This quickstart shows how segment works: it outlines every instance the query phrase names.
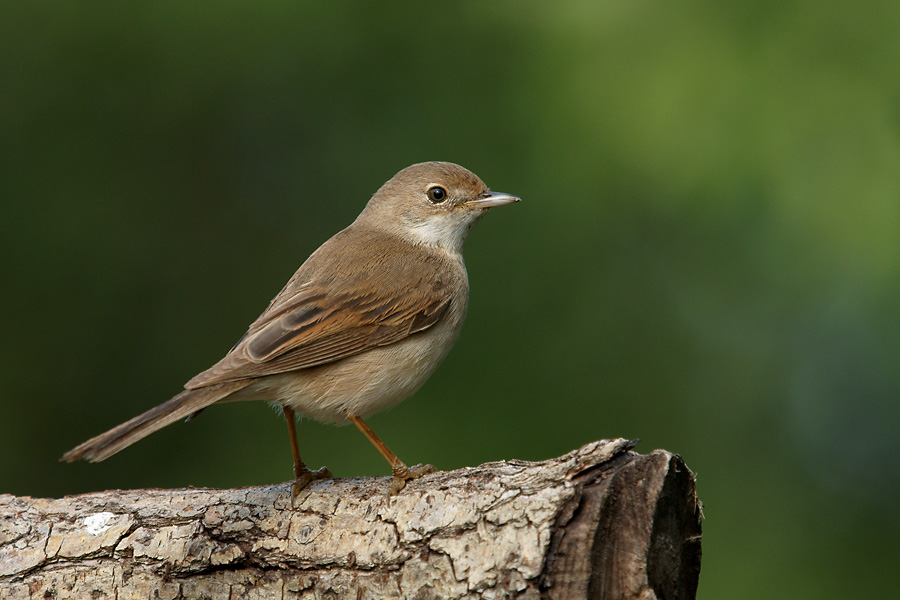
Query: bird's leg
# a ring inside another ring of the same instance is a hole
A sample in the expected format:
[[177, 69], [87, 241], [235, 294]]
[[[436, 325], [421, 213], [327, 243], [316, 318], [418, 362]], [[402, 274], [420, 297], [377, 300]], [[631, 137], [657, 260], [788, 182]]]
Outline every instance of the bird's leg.
[[435, 467], [431, 465], [416, 465], [410, 468], [394, 454], [375, 434], [361, 418], [355, 415], [347, 414], [348, 419], [360, 430], [390, 464], [393, 475], [393, 480], [389, 488], [389, 493], [396, 494], [404, 488], [408, 480], [415, 479], [435, 471]]
[[293, 409], [283, 405], [283, 412], [286, 419], [293, 457], [293, 466], [295, 479], [292, 486], [292, 501], [307, 484], [314, 480], [326, 478], [332, 478], [333, 476], [325, 466], [315, 471], [311, 471], [301, 459], [297, 440], [295, 416]]

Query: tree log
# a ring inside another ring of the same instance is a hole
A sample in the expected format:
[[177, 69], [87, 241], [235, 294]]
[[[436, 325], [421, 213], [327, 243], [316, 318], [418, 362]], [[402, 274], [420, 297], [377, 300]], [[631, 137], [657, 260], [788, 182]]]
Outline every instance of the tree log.
[[313, 481], [291, 504], [290, 484], [228, 490], [200, 489], [109, 491], [55, 499], [38, 499], [0, 495], [0, 595], [4, 600], [82, 598], [94, 599], [271, 598], [466, 598], [576, 599], [591, 598], [689, 599], [695, 597], [700, 567], [700, 511], [693, 476], [679, 456], [660, 450], [642, 456], [632, 451], [633, 442], [618, 440], [593, 442], [558, 458], [541, 462], [508, 461], [426, 475], [392, 497], [387, 495], [388, 477]]

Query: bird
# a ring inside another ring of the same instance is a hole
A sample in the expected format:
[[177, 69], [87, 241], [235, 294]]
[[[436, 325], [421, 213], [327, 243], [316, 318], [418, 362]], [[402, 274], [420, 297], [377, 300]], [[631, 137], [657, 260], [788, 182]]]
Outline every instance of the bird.
[[469, 284], [462, 252], [471, 227], [491, 208], [520, 202], [519, 196], [491, 191], [476, 174], [454, 163], [436, 161], [414, 164], [399, 171], [375, 192], [356, 219], [313, 252], [234, 346], [217, 363], [187, 381], [182, 391], [167, 401], [75, 447], [62, 456], [61, 461], [102, 461], [175, 421], [192, 418], [214, 403], [260, 399], [280, 407], [287, 422], [293, 460], [292, 500], [313, 480], [333, 477], [326, 467], [310, 470], [301, 458], [296, 433], [296, 413], [327, 423], [355, 425], [385, 458], [393, 471], [388, 493], [398, 493], [410, 481], [435, 470], [431, 465], [406, 466], [375, 434], [362, 419], [394, 406], [415, 393], [433, 373], [457, 340], [467, 311]]

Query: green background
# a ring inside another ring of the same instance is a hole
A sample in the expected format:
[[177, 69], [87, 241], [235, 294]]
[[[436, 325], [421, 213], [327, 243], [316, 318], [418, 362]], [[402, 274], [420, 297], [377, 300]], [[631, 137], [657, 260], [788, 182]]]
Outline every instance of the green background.
[[[0, 492], [48, 497], [117, 487], [238, 486], [287, 481], [291, 472], [285, 424], [262, 402], [214, 407], [189, 424], [175, 424], [100, 465], [57, 463], [62, 451], [166, 399], [228, 349], [311, 251], [353, 219], [379, 185], [408, 163], [437, 159], [458, 162], [479, 174], [491, 188], [522, 196], [522, 204], [492, 210], [472, 234], [466, 250], [472, 293], [466, 328], [450, 357], [417, 396], [369, 423], [403, 459], [449, 469], [507, 458], [544, 459], [602, 437], [641, 438], [640, 451], [664, 448], [681, 454], [696, 473], [705, 512], [700, 598], [866, 598], [895, 594], [900, 463], [900, 2], [771, 1], [659, 3], [617, 0], [600, 2], [388, 3], [377, 2], [4, 3], [0, 11], [0, 255], [4, 341], [0, 348]], [[356, 430], [302, 422], [301, 448], [310, 466], [326, 464], [339, 476], [388, 474], [387, 465]]]

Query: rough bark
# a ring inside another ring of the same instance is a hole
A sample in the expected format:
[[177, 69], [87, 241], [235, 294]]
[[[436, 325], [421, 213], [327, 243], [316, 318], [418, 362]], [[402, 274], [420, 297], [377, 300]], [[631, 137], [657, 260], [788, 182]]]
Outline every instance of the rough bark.
[[0, 596], [4, 599], [253, 598], [520, 598], [524, 599], [629, 598], [694, 598], [700, 567], [700, 511], [692, 475], [678, 456], [659, 450], [643, 456], [631, 451], [631, 442], [622, 439], [594, 442], [558, 458], [542, 462], [507, 461], [429, 475], [411, 483], [399, 495], [387, 496], [388, 477], [316, 481], [303, 491], [292, 508], [289, 484], [231, 490], [197, 489], [112, 491], [55, 499], [0, 496]]

